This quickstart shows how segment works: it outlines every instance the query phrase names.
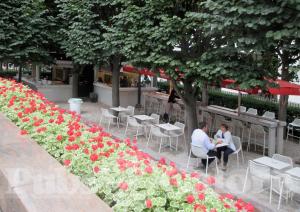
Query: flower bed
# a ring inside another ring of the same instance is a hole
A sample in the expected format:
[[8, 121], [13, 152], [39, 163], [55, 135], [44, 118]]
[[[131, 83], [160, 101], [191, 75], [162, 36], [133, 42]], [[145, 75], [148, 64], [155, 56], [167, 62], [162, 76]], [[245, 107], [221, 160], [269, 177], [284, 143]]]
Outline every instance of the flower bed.
[[210, 186], [214, 183], [214, 177], [208, 177], [205, 183], [198, 181], [199, 175], [195, 173], [188, 174], [177, 169], [174, 163], [167, 164], [163, 158], [159, 162], [155, 161], [147, 154], [138, 149], [135, 141], [114, 139], [100, 128], [96, 126], [90, 127], [80, 121], [80, 117], [71, 112], [61, 109], [38, 93], [18, 83], [0, 78], [0, 111], [18, 126], [22, 135], [27, 134], [50, 153], [54, 157], [82, 180], [93, 191], [116, 211], [216, 211], [254, 211], [253, 206], [240, 199], [235, 199], [231, 194], [221, 195], [217, 194]]

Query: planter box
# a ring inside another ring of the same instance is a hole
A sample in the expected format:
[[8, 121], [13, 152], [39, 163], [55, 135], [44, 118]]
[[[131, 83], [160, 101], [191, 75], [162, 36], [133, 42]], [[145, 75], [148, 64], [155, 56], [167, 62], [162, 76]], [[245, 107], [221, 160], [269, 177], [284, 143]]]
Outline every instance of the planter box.
[[80, 182], [79, 178], [71, 174], [57, 161], [52, 157], [40, 146], [28, 137], [19, 135], [19, 128], [17, 127], [1, 113], [0, 114], [0, 179], [0, 211], [3, 212], [56, 212], [83, 212], [87, 211], [91, 212], [95, 211], [99, 212], [112, 211], [110, 207], [94, 194], [84, 185]]

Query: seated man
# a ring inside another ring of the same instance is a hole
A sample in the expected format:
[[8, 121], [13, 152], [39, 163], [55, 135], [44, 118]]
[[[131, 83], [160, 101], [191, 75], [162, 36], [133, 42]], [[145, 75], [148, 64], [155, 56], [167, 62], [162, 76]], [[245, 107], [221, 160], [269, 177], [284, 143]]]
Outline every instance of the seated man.
[[[195, 129], [192, 134], [192, 144], [198, 146], [202, 147], [205, 152], [206, 150], [207, 155], [211, 157], [215, 156], [217, 155], [216, 151], [214, 151], [215, 145], [216, 144], [213, 144], [211, 140], [208, 136], [207, 134], [208, 130], [207, 124], [205, 122], [201, 122], [203, 123], [200, 123], [199, 129]], [[206, 159], [202, 159], [202, 163], [205, 169], [206, 165]], [[210, 158], [208, 162], [208, 166], [212, 161], [213, 163], [214, 158]]]

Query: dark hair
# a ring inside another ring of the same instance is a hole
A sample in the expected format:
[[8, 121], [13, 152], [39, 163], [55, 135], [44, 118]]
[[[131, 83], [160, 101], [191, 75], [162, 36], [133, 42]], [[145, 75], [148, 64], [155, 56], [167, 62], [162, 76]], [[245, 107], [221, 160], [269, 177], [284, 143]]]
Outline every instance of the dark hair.
[[227, 132], [229, 128], [230, 127], [226, 124], [222, 123], [221, 126], [222, 128], [223, 126], [226, 130]]
[[206, 127], [207, 127], [207, 123], [205, 122], [200, 122], [199, 124], [199, 128], [202, 129]]

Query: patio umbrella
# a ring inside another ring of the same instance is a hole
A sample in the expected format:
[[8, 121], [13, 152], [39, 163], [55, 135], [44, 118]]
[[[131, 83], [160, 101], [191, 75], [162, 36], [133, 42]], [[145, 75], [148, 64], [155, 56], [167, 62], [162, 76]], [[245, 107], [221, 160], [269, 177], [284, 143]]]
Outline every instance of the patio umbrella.
[[278, 86], [276, 87], [268, 87], [269, 94], [270, 93], [274, 95], [300, 95], [300, 85], [292, 83], [287, 81], [277, 79], [274, 83]]

